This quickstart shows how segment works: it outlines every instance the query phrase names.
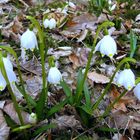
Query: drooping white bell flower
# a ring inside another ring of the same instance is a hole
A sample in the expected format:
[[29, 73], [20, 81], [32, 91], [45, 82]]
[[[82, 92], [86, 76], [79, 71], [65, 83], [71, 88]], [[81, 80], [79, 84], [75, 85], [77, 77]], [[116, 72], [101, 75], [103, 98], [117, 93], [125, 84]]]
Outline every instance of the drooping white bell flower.
[[47, 78], [49, 83], [54, 84], [59, 84], [62, 79], [62, 76], [59, 70], [57, 70], [59, 69], [55, 67], [51, 67], [48, 74], [48, 78]]
[[132, 73], [131, 69], [124, 69], [124, 70], [117, 74], [116, 81], [116, 82], [118, 85], [119, 86], [123, 86], [126, 88], [124, 89], [131, 90], [135, 85], [135, 76], [133, 72]]
[[[13, 66], [9, 59], [8, 58], [4, 58], [3, 56], [3, 61], [7, 76], [10, 83], [11, 84], [14, 82], [18, 81], [17, 80], [15, 72], [13, 70]], [[0, 89], [1, 91], [5, 89], [6, 85], [6, 83], [5, 79], [2, 74], [0, 70]]]
[[49, 19], [45, 19], [43, 23], [44, 27], [47, 28], [52, 29], [56, 27], [56, 20], [53, 18], [52, 17], [49, 21]]
[[25, 49], [25, 50], [30, 49], [31, 51], [35, 50], [33, 49], [38, 46], [37, 40], [36, 36], [34, 32], [28, 29], [22, 34], [22, 35], [20, 39], [21, 45], [21, 47]]
[[102, 56], [106, 55], [111, 58], [115, 55], [113, 54], [117, 54], [117, 46], [115, 40], [109, 35], [107, 35], [103, 37], [97, 44], [95, 48], [95, 51], [101, 51], [99, 52], [103, 55]]
[[140, 83], [138, 84], [137, 84], [133, 91], [135, 96], [140, 100]]

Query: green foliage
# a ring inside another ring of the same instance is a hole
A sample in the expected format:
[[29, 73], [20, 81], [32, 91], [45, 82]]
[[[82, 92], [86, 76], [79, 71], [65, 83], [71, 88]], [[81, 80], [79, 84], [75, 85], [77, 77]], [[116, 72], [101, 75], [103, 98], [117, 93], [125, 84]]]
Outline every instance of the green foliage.
[[104, 8], [107, 8], [107, 4], [106, 0], [90, 0], [89, 3], [89, 7], [88, 7], [90, 12], [94, 12], [92, 11], [96, 12], [97, 15], [100, 15]]
[[137, 48], [137, 37], [133, 31], [130, 31], [130, 58], [133, 58]]

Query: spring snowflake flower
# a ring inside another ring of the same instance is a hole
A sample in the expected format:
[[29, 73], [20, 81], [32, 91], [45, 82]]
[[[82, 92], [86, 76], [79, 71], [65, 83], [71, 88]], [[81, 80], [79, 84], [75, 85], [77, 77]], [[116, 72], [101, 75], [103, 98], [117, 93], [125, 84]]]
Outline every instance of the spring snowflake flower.
[[132, 73], [131, 69], [126, 69], [124, 70], [119, 73], [118, 74], [116, 78], [116, 82], [118, 85], [119, 86], [123, 86], [126, 88], [124, 89], [131, 90], [135, 85], [135, 76], [133, 72]]
[[48, 82], [52, 84], [59, 84], [62, 79], [62, 76], [59, 70], [55, 67], [51, 67], [48, 74]]
[[25, 50], [30, 49], [31, 51], [35, 50], [33, 49], [38, 46], [37, 40], [36, 36], [34, 32], [29, 30], [28, 28], [27, 31], [25, 31], [22, 35], [20, 39], [21, 45], [21, 47], [25, 49]]
[[103, 37], [104, 38], [100, 40], [97, 44], [95, 48], [95, 51], [101, 51], [99, 52], [103, 55], [102, 56], [106, 55], [111, 58], [115, 55], [113, 54], [117, 54], [117, 46], [115, 40], [109, 35], [107, 35]]
[[[6, 72], [8, 79], [11, 84], [13, 83], [17, 80], [15, 72], [13, 70], [13, 65], [12, 64], [8, 58], [4, 58], [3, 56], [3, 61]], [[0, 91], [3, 91], [4, 90], [6, 86], [6, 82], [5, 79], [2, 74], [0, 70]]]
[[29, 30], [28, 28], [22, 35], [20, 39], [21, 45], [21, 57], [23, 61], [23, 64], [26, 60], [26, 50], [31, 49], [29, 50], [33, 51], [35, 47], [38, 47], [37, 39], [35, 33], [34, 32]]
[[133, 91], [135, 96], [140, 100], [140, 83], [138, 84], [137, 84]]
[[49, 21], [49, 19], [45, 19], [43, 23], [44, 27], [47, 28], [52, 29], [56, 27], [56, 20], [53, 18], [52, 17]]

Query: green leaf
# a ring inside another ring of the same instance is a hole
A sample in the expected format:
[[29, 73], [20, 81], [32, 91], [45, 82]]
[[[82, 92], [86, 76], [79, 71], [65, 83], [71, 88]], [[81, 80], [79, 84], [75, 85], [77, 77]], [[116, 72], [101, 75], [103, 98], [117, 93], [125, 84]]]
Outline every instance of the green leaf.
[[91, 106], [90, 91], [88, 90], [88, 86], [87, 82], [85, 82], [84, 87], [84, 92], [86, 103], [87, 106]]
[[41, 133], [45, 132], [49, 129], [54, 128], [56, 128], [56, 125], [54, 124], [47, 124], [42, 126], [41, 126], [33, 133], [33, 137]]
[[130, 34], [130, 58], [134, 58], [133, 57], [136, 51], [137, 47], [137, 37], [131, 29]]
[[81, 68], [78, 73], [77, 82], [76, 89], [76, 93], [78, 93], [80, 89], [81, 86], [80, 86], [83, 79], [83, 74]]
[[60, 83], [60, 84], [62, 87], [66, 95], [69, 99], [69, 102], [72, 106], [73, 102], [73, 97], [72, 92], [68, 85], [67, 84], [63, 79]]
[[52, 107], [47, 113], [47, 117], [49, 117], [55, 113], [61, 110], [64, 105], [68, 102], [69, 98], [68, 98], [63, 101]]
[[80, 108], [88, 114], [91, 115], [93, 115], [93, 112], [92, 107], [85, 105], [78, 107]]

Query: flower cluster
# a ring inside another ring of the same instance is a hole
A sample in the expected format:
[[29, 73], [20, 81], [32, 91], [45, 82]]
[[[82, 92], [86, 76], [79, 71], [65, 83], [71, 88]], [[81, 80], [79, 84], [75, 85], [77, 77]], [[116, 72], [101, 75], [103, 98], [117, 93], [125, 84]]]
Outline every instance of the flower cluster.
[[45, 19], [43, 23], [44, 27], [47, 28], [52, 29], [56, 27], [56, 20], [53, 18], [49, 19]]
[[[3, 61], [7, 76], [10, 83], [11, 85], [14, 81], [15, 83], [17, 79], [16, 76], [15, 72], [13, 70], [13, 66], [9, 59], [4, 57], [3, 56]], [[6, 81], [1, 72], [0, 70], [0, 91], [3, 91], [5, 89], [6, 85]]]

